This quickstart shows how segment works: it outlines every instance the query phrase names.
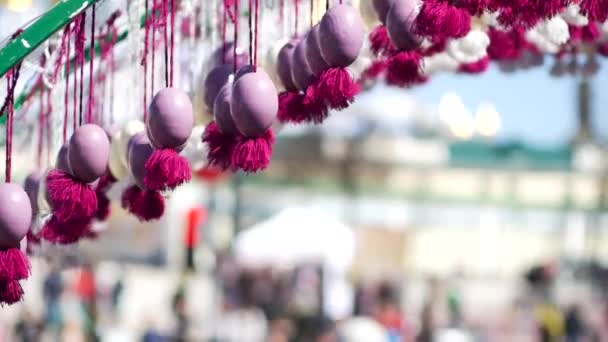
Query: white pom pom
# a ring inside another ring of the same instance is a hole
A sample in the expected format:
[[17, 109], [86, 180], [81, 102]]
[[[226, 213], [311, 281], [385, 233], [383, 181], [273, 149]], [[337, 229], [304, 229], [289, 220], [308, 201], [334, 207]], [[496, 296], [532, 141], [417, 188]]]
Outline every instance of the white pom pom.
[[541, 22], [534, 27], [530, 31], [526, 32], [526, 39], [537, 46], [541, 51], [549, 53], [555, 53], [559, 51], [561, 45], [567, 42], [570, 36], [568, 26], [565, 20], [558, 16], [552, 18]]
[[456, 60], [446, 53], [439, 53], [428, 57], [424, 57], [422, 63], [421, 67], [423, 75], [429, 75], [440, 72], [447, 72], [456, 71], [458, 68], [460, 63]]
[[580, 8], [578, 4], [571, 3], [561, 15], [562, 18], [568, 23], [572, 25], [579, 26], [586, 26], [589, 22], [586, 16], [580, 14]]
[[487, 55], [486, 50], [490, 42], [488, 35], [484, 32], [480, 30], [471, 30], [466, 36], [460, 39], [450, 40], [447, 47], [447, 53], [454, 59], [460, 63], [472, 63], [478, 61]]

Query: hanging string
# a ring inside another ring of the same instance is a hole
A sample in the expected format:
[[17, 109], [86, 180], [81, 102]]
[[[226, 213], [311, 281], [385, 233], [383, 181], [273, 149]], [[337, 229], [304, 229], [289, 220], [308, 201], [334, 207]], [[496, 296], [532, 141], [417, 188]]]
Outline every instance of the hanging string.
[[41, 88], [40, 93], [39, 103], [40, 107], [39, 106], [38, 123], [38, 133], [37, 156], [37, 167], [39, 170], [42, 166], [42, 157], [44, 137], [44, 127], [45, 106], [44, 99], [45, 95], [44, 88]]
[[53, 110], [52, 108], [51, 91], [47, 89], [46, 94], [46, 107], [47, 111], [45, 114], [44, 119], [46, 138], [46, 161], [47, 161], [46, 165], [50, 165], [51, 161], [52, 135], [51, 121], [51, 117]]
[[221, 32], [222, 48], [221, 61], [223, 65], [224, 64], [226, 63], [226, 48], [227, 44], [226, 40], [227, 30], [227, 7], [224, 3], [224, 6], [222, 6], [223, 9], [222, 16]]
[[259, 16], [259, 0], [255, 0], [255, 22], [254, 43], [254, 53], [255, 55], [253, 67], [255, 73], [257, 71], [258, 59], [258, 36]]
[[165, 87], [169, 87], [169, 49], [168, 28], [167, 24], [168, 12], [168, 8], [169, 4], [167, 0], [162, 0], [162, 8], [163, 30], [164, 56]]
[[314, 25], [313, 26], [314, 20], [314, 1], [316, 0], [310, 0], [310, 19], [309, 17], [310, 23], [310, 24], [311, 29]]
[[[330, 0], [326, 0], [325, 5], [326, 3], [325, 9], [326, 11], [329, 10], [330, 4]], [[341, 0], [340, 0], [340, 4], [341, 2]]]
[[95, 48], [95, 27], [96, 11], [96, 7], [94, 3], [92, 6], [92, 14], [91, 23], [90, 40], [89, 57], [89, 95], [88, 104], [87, 123], [92, 123], [93, 121], [94, 85], [93, 87], [94, 79], [94, 70]]
[[148, 72], [147, 59], [149, 51], [149, 32], [151, 24], [152, 16], [149, 12], [149, 0], [145, 0], [145, 16], [146, 14], [145, 24], [144, 49], [142, 58], [141, 63], [144, 68], [144, 78], [143, 101], [143, 116], [144, 122], [146, 122], [147, 116], [147, 88], [148, 90], [147, 81]]
[[282, 33], [286, 33], [283, 30], [285, 29], [284, 24], [285, 11], [285, 7], [284, 0], [279, 0], [279, 4], [278, 2], [279, 8], [279, 22], [282, 28]]
[[73, 131], [75, 131], [77, 127], [77, 94], [78, 74], [77, 72], [79, 59], [78, 56], [78, 32], [79, 24], [82, 17], [78, 16], [75, 22], [73, 27], [75, 56], [73, 60], [73, 66], [74, 70], [73, 75], [73, 96], [72, 100], [73, 100], [72, 106], [73, 126]]
[[84, 49], [86, 41], [86, 35], [85, 31], [86, 27], [85, 25], [86, 21], [86, 11], [81, 14], [82, 18], [80, 22], [79, 33], [77, 37], [77, 49], [79, 60], [80, 67], [79, 94], [79, 112], [78, 114], [79, 126], [83, 124], [83, 104], [84, 82], [84, 66], [85, 62]]
[[299, 0], [294, 0], [294, 11], [295, 16], [294, 25], [295, 25], [294, 32], [294, 37], [296, 37], [298, 36], [298, 32], [299, 12]]
[[[22, 62], [20, 62], [8, 72], [6, 77], [7, 83], [7, 90], [6, 97], [2, 106], [0, 109], [0, 113], [6, 113], [7, 116], [6, 121], [6, 153], [5, 182], [10, 183], [11, 179], [12, 149], [14, 115], [14, 93], [19, 76]], [[21, 31], [16, 32], [11, 39], [12, 41], [22, 32]]]
[[66, 73], [65, 80], [64, 108], [63, 133], [62, 137], [64, 144], [67, 140], [67, 134], [68, 118], [69, 110], [68, 106], [69, 100], [69, 90], [70, 68], [70, 55], [71, 35], [71, 31], [70, 24], [67, 24], [65, 28], [64, 33], [67, 39], [66, 47], [66, 51], [65, 72]]
[[154, 94], [155, 82], [154, 76], [155, 70], [156, 40], [157, 20], [157, 16], [158, 4], [157, 0], [153, 0], [153, 6], [151, 16], [152, 14], [152, 29], [151, 62], [150, 80], [151, 86], [151, 96], [155, 95]]
[[[171, 20], [170, 25], [171, 25], [170, 32], [170, 81], [169, 86], [173, 88], [174, 76], [174, 59], [175, 49], [174, 45], [175, 41], [175, 15], [176, 9], [175, 4], [175, 0], [170, 0], [170, 4], [171, 8], [170, 17]], [[197, 33], [192, 33], [195, 34]]]
[[249, 63], [252, 67], [254, 63], [254, 54], [253, 39], [254, 41], [253, 34], [253, 13], [254, 9], [253, 6], [253, 2], [252, 0], [248, 0], [248, 9], [249, 7], [248, 16], [249, 40]]
[[238, 5], [239, 1], [237, 0], [238, 1], [234, 1], [234, 14], [233, 19], [234, 33], [233, 54], [233, 72], [236, 73], [237, 69], [237, 54], [238, 36], [239, 26], [238, 28], [239, 14], [239, 7]]

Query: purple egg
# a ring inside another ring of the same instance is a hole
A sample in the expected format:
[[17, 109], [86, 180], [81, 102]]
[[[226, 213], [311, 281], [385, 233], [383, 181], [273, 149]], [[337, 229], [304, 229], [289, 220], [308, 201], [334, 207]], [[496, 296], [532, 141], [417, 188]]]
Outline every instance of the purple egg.
[[143, 180], [146, 174], [145, 165], [154, 150], [145, 132], [140, 132], [132, 137], [129, 141], [128, 158], [129, 168], [135, 182], [140, 188], [145, 189]]
[[105, 173], [108, 165], [110, 145], [109, 140], [104, 129], [97, 125], [93, 124], [86, 124], [76, 129], [69, 142], [68, 155], [69, 163], [73, 176], [84, 182], [89, 183], [94, 181]]
[[217, 94], [219, 90], [227, 81], [231, 74], [232, 76], [233, 66], [226, 64], [214, 67], [207, 75], [204, 81], [203, 87], [204, 93], [203, 99], [205, 104], [209, 110], [213, 108], [214, 101]]
[[68, 157], [68, 150], [69, 142], [66, 142], [66, 143], [62, 145], [58, 152], [56, 160], [56, 164], [55, 168], [65, 173], [72, 175], [72, 173]]
[[28, 196], [32, 210], [34, 216], [38, 213], [38, 195], [41, 177], [42, 177], [42, 173], [39, 171], [34, 171], [29, 174], [26, 178], [24, 182], [24, 190]]
[[146, 124], [148, 134], [151, 143], [158, 149], [167, 148], [177, 149], [185, 144], [191, 134], [194, 123], [193, 106], [187, 94], [176, 88], [162, 88], [155, 96], [150, 106]]
[[315, 76], [317, 76], [323, 71], [329, 68], [329, 64], [325, 60], [322, 55], [319, 40], [319, 25], [315, 25], [310, 31], [304, 41], [307, 62], [310, 69]]
[[387, 14], [386, 21], [386, 26], [390, 39], [397, 48], [401, 50], [412, 50], [418, 47], [421, 43], [422, 39], [414, 33], [414, 25], [417, 14], [416, 5], [414, 1], [409, 0], [407, 1], [398, 1], [393, 4]]
[[[234, 57], [234, 42], [227, 42], [222, 50], [222, 46], [218, 47], [214, 52], [211, 58], [215, 66], [223, 64], [233, 67]], [[236, 53], [237, 69], [248, 64], [249, 56], [246, 50], [240, 47], [237, 47]]]
[[233, 134], [237, 133], [237, 129], [232, 115], [231, 110], [232, 88], [233, 84], [225, 84], [220, 91], [217, 96], [214, 104], [214, 118], [217, 125], [220, 131], [226, 134]]
[[391, 6], [394, 2], [397, 2], [394, 0], [373, 0], [372, 4], [374, 9], [377, 14], [379, 19], [382, 23], [386, 23], [386, 17], [389, 10]]
[[238, 69], [234, 77], [233, 82], [235, 82], [244, 75], [248, 73], [254, 72], [255, 69], [254, 66], [250, 65], [246, 65]]
[[333, 67], [346, 67], [353, 63], [358, 57], [362, 47], [365, 36], [363, 21], [358, 11], [347, 5], [341, 4], [332, 7], [325, 13], [319, 25], [319, 39], [322, 55], [329, 65]]
[[257, 137], [264, 134], [272, 124], [276, 117], [278, 108], [278, 102], [277, 91], [270, 77], [263, 70], [259, 69], [256, 72], [247, 74], [234, 83], [232, 90], [232, 97], [231, 106], [233, 119], [240, 133], [247, 137]]
[[12, 248], [14, 247], [19, 248], [20, 242], [27, 233], [31, 224], [32, 214], [32, 210], [28, 196], [24, 190], [18, 185], [10, 183], [2, 183], [0, 186], [0, 249]]
[[294, 39], [285, 44], [280, 50], [277, 59], [277, 73], [282, 83], [286, 90], [291, 91], [298, 90], [292, 78], [291, 62], [294, 51], [297, 44], [299, 40]]
[[307, 87], [311, 84], [314, 79], [314, 75], [311, 70], [307, 62], [306, 57], [306, 49], [304, 41], [300, 41], [294, 50], [291, 62], [292, 79], [297, 89], [305, 91]]

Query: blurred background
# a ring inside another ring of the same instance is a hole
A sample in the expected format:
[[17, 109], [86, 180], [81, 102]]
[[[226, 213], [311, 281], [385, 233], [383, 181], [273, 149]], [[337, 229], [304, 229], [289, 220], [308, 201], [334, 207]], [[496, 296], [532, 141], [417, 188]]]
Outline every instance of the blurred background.
[[[168, 200], [166, 216], [151, 224], [142, 224], [115, 205], [110, 220], [100, 228], [98, 239], [59, 249], [48, 247], [43, 258], [34, 258], [32, 276], [25, 284], [25, 302], [0, 309], [0, 341], [339, 341], [551, 341], [608, 341], [608, 229], [607, 117], [608, 66], [604, 60], [595, 76], [551, 77], [551, 64], [506, 74], [494, 64], [487, 73], [473, 77], [443, 73], [416, 90], [395, 89], [379, 84], [361, 94], [350, 108], [334, 115], [320, 127], [285, 127], [281, 129], [270, 169], [260, 175], [225, 175], [203, 168], [192, 183], [178, 189]], [[48, 0], [0, 0], [0, 37], [5, 37], [53, 5]]]

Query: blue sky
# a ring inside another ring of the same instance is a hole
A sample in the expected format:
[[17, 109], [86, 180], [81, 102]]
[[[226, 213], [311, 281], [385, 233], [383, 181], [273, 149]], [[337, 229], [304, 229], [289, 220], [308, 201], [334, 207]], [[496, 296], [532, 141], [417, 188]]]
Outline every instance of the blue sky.
[[[467, 107], [474, 111], [480, 102], [490, 102], [494, 104], [501, 115], [503, 125], [500, 137], [504, 139], [520, 139], [534, 144], [551, 145], [566, 143], [575, 132], [577, 103], [576, 95], [578, 79], [572, 76], [554, 78], [549, 75], [549, 69], [553, 62], [550, 57], [545, 59], [545, 66], [507, 74], [502, 72], [495, 67], [491, 67], [489, 71], [481, 75], [442, 74], [433, 77], [429, 83], [414, 90], [413, 93], [423, 101], [429, 103], [438, 103], [442, 95], [448, 92], [458, 93]], [[592, 80], [593, 98], [593, 115], [596, 132], [608, 132], [608, 120], [602, 113], [608, 106], [607, 90], [608, 86], [608, 63], [603, 59], [600, 71]]]

